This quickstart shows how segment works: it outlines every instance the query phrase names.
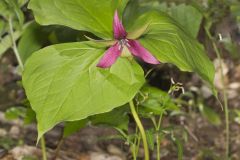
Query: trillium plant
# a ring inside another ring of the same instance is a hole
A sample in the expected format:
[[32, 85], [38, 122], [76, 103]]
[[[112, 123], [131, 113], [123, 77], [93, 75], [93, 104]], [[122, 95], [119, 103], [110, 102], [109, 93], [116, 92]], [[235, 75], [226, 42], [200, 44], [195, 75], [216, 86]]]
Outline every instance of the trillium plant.
[[[138, 111], [142, 108], [136, 104], [136, 97], [142, 88], [147, 85], [145, 78], [145, 74], [139, 63], [147, 63], [153, 66], [166, 63], [170, 63], [176, 66], [182, 71], [195, 72], [212, 87], [215, 70], [211, 62], [205, 53], [202, 46], [198, 42], [187, 30], [166, 14], [152, 8], [144, 9], [139, 8], [140, 12], [131, 12], [132, 8], [128, 0], [35, 0], [30, 0], [28, 8], [32, 10], [35, 18], [36, 22], [42, 25], [59, 25], [66, 26], [86, 35], [81, 37], [79, 42], [66, 43], [48, 46], [35, 52], [29, 57], [24, 65], [23, 78], [23, 85], [32, 108], [36, 114], [38, 129], [38, 141], [47, 132], [56, 125], [64, 122], [66, 130], [73, 124], [81, 126], [90, 120], [94, 124], [104, 123], [115, 128], [122, 133], [126, 133], [128, 119], [123, 118], [130, 112], [136, 123], [145, 152], [145, 159], [149, 160], [149, 143], [147, 139], [146, 132], [141, 122]], [[65, 135], [69, 135], [66, 131]], [[136, 159], [136, 155], [132, 155]]]

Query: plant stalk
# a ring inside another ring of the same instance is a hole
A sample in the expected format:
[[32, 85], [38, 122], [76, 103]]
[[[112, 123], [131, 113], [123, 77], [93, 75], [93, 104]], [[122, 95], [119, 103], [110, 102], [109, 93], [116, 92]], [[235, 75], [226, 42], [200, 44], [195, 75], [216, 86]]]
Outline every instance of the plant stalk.
[[208, 29], [205, 28], [206, 32], [208, 36], [212, 42], [213, 48], [216, 54], [220, 64], [221, 80], [221, 82], [223, 86], [223, 98], [224, 104], [225, 120], [226, 135], [225, 148], [225, 156], [226, 160], [230, 159], [229, 158], [229, 143], [230, 139], [229, 132], [229, 109], [228, 104], [227, 91], [226, 87], [224, 83], [224, 77], [223, 68], [223, 64], [221, 59], [221, 55], [219, 49], [217, 47], [216, 43], [211, 35], [211, 34]]
[[23, 63], [20, 57], [20, 55], [18, 51], [16, 43], [14, 39], [13, 27], [12, 23], [12, 19], [10, 16], [8, 20], [9, 26], [10, 35], [12, 43], [12, 48], [17, 59], [19, 65], [22, 71], [23, 71], [24, 65], [23, 67]]
[[160, 160], [161, 158], [160, 150], [161, 148], [160, 147], [161, 143], [161, 139], [159, 135], [159, 133], [161, 126], [162, 119], [163, 113], [161, 113], [158, 123], [158, 125], [156, 129], [157, 133], [156, 139], [157, 141], [157, 160]]
[[135, 150], [135, 146], [134, 143], [131, 147], [132, 154], [133, 158], [133, 160], [137, 160], [136, 151], [135, 153], [136, 148]]
[[136, 111], [133, 101], [130, 101], [129, 103], [131, 111], [132, 114], [137, 125], [139, 129], [139, 131], [141, 135], [143, 142], [144, 152], [145, 156], [145, 160], [150, 160], [149, 157], [149, 150], [147, 140], [145, 131], [143, 126]]
[[45, 140], [43, 136], [40, 140], [42, 153], [42, 158], [43, 160], [47, 160], [46, 146]]
[[226, 127], [225, 125], [226, 131], [226, 140], [225, 144], [226, 154], [225, 152], [226, 160], [230, 159], [229, 158], [229, 143], [230, 139], [229, 132], [229, 110], [228, 103], [227, 92], [224, 82], [224, 80], [223, 65], [219, 51], [217, 48], [216, 44], [213, 41], [213, 45], [214, 49], [217, 54], [218, 59], [220, 63], [221, 80], [221, 82], [223, 86], [223, 99], [224, 103], [225, 119], [225, 123]]
[[133, 160], [137, 160], [138, 151], [139, 147], [140, 137], [138, 134], [138, 127], [136, 126], [135, 132], [136, 136], [135, 137], [132, 145], [133, 151]]
[[157, 134], [156, 138], [157, 142], [156, 140], [157, 144], [157, 160], [160, 160], [161, 159], [160, 148], [160, 143], [161, 141], [159, 135]]

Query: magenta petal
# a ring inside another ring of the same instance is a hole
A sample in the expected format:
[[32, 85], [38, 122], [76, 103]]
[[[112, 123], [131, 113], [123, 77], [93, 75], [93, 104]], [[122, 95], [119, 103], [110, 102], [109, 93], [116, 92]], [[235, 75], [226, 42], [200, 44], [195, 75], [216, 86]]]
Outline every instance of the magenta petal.
[[159, 64], [159, 61], [146, 49], [137, 41], [135, 40], [129, 40], [128, 44], [129, 44], [128, 48], [131, 53], [135, 56], [140, 58], [147, 63], [154, 64]]
[[126, 37], [127, 35], [127, 33], [124, 28], [122, 23], [119, 18], [118, 13], [118, 11], [115, 11], [114, 20], [113, 22], [114, 36], [115, 39], [121, 39]]
[[111, 47], [106, 51], [104, 55], [101, 59], [97, 65], [97, 67], [103, 68], [107, 68], [112, 66], [116, 61], [117, 59], [121, 54], [122, 49], [119, 49], [119, 46], [117, 42], [116, 44]]

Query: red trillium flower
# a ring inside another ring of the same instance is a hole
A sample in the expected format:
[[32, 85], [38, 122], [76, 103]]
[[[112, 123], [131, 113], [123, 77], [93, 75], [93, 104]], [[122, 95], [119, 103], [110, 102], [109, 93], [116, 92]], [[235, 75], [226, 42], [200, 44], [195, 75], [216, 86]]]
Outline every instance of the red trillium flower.
[[144, 62], [152, 64], [159, 64], [159, 61], [146, 49], [136, 40], [129, 38], [128, 34], [125, 29], [122, 23], [119, 18], [118, 13], [116, 10], [115, 13], [113, 23], [114, 39], [115, 39], [113, 44], [105, 53], [103, 57], [102, 57], [97, 65], [98, 67], [103, 68], [108, 68], [112, 66], [115, 63], [119, 56], [121, 56], [123, 52], [129, 51], [132, 55], [137, 57], [143, 60]]

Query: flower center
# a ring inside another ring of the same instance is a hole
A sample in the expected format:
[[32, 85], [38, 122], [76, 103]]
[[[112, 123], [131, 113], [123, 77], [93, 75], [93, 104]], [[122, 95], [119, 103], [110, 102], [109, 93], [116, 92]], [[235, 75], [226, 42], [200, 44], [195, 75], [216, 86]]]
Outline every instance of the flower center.
[[128, 48], [132, 46], [129, 45], [129, 40], [127, 39], [121, 39], [119, 40], [118, 41], [118, 48], [120, 52], [121, 50], [121, 57], [131, 57], [132, 56]]
[[119, 48], [117, 49], [121, 50], [125, 47], [128, 46], [126, 47], [130, 47], [129, 43], [128, 45], [129, 40], [127, 39], [122, 39], [118, 41]]

